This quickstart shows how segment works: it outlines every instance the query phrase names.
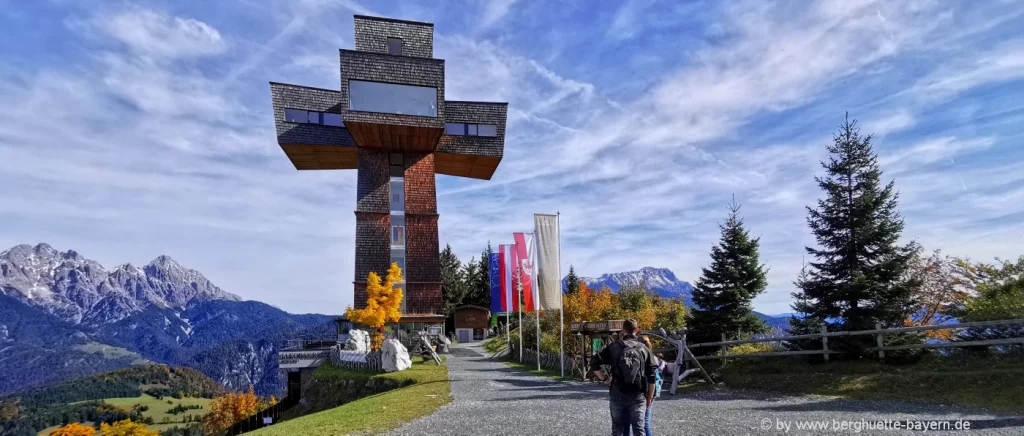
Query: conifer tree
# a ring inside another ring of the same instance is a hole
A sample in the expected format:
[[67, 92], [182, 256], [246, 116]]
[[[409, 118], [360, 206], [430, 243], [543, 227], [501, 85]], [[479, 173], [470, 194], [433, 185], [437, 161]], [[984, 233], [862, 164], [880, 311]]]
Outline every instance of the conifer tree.
[[570, 265], [569, 273], [566, 277], [565, 282], [566, 289], [565, 290], [565, 294], [571, 295], [577, 293], [579, 290], [580, 281], [579, 277], [575, 273], [573, 265]]
[[711, 265], [702, 269], [702, 275], [698, 280], [691, 296], [696, 306], [689, 311], [686, 322], [693, 341], [698, 342], [719, 341], [723, 332], [729, 340], [737, 339], [742, 334], [752, 334], [765, 332], [768, 326], [752, 312], [752, 300], [764, 291], [767, 283], [765, 266], [759, 262], [759, 238], [751, 238], [739, 214], [740, 206], [733, 202], [729, 207], [729, 215], [725, 222], [719, 225], [721, 232], [720, 242], [711, 248]]
[[466, 294], [463, 300], [463, 304], [470, 304], [490, 308], [490, 287], [488, 262], [489, 256], [492, 252], [489, 242], [487, 249], [482, 252], [479, 261], [475, 261], [471, 260], [466, 269]]
[[450, 245], [446, 245], [444, 250], [440, 254], [443, 311], [445, 315], [451, 315], [455, 307], [462, 305], [463, 299], [466, 293], [466, 282], [464, 278], [464, 273], [461, 262], [454, 253]]
[[[806, 247], [806, 251], [813, 259], [805, 267], [795, 284], [800, 289], [793, 294], [796, 301], [792, 306], [797, 315], [790, 319], [793, 334], [817, 333], [823, 324], [827, 324], [830, 330], [872, 330], [878, 322], [884, 327], [901, 326], [912, 310], [912, 298], [919, 281], [911, 277], [910, 268], [919, 251], [916, 243], [901, 244], [899, 240], [904, 224], [897, 210], [898, 195], [892, 181], [885, 185], [880, 184], [881, 172], [871, 142], [872, 136], [861, 136], [856, 122], [846, 119], [828, 148], [829, 160], [820, 164], [826, 171], [825, 176], [814, 178], [826, 196], [818, 200], [816, 208], [807, 207], [807, 221], [819, 247]], [[873, 336], [855, 336], [845, 339], [830, 340], [829, 345], [843, 351], [859, 352], [875, 341]], [[820, 347], [820, 342], [809, 347]]]

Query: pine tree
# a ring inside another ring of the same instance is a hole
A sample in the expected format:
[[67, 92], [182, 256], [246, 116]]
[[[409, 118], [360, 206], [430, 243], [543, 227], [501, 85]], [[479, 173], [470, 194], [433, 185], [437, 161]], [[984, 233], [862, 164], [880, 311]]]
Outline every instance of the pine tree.
[[686, 322], [693, 342], [720, 341], [723, 332], [729, 340], [738, 339], [741, 334], [753, 334], [767, 332], [767, 325], [752, 312], [752, 299], [764, 292], [767, 283], [765, 266], [759, 262], [759, 238], [751, 238], [739, 214], [740, 206], [733, 202], [729, 207], [729, 215], [725, 223], [719, 225], [721, 232], [720, 242], [711, 248], [711, 265], [702, 269], [702, 273], [691, 295], [696, 306], [689, 311]]
[[466, 285], [462, 268], [462, 264], [449, 245], [446, 245], [445, 249], [440, 254], [441, 276], [442, 286], [442, 305], [444, 314], [450, 316], [455, 308], [463, 304], [463, 299], [466, 293]]
[[[463, 304], [470, 304], [490, 308], [491, 298], [490, 292], [489, 267], [488, 260], [492, 250], [489, 242], [487, 249], [482, 252], [479, 261], [472, 261], [467, 265], [466, 284], [467, 289]], [[476, 274], [469, 274], [470, 270]]]
[[566, 276], [565, 283], [566, 288], [565, 293], [570, 295], [574, 294], [579, 291], [580, 279], [575, 273], [573, 265], [570, 265], [569, 274]]
[[[829, 162], [821, 162], [827, 175], [815, 178], [826, 197], [818, 200], [817, 208], [807, 207], [807, 222], [820, 248], [806, 247], [806, 252], [814, 259], [807, 264], [795, 284], [800, 290], [792, 294], [796, 300], [792, 307], [799, 314], [791, 319], [793, 335], [818, 332], [823, 324], [828, 324], [830, 330], [872, 330], [878, 322], [884, 327], [901, 326], [912, 310], [912, 298], [919, 281], [911, 277], [910, 268], [919, 251], [916, 242], [900, 245], [899, 240], [904, 224], [897, 210], [898, 195], [892, 181], [883, 186], [880, 181], [881, 171], [871, 144], [872, 136], [861, 136], [857, 124], [846, 119], [828, 148]], [[830, 348], [857, 353], [875, 342], [872, 336], [856, 336], [829, 341]], [[820, 348], [820, 343], [806, 346]]]

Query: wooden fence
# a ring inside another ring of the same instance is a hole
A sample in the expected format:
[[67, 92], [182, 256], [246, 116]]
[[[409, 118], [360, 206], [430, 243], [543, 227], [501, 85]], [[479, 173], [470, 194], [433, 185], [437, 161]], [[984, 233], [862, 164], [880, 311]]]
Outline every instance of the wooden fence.
[[[1010, 345], [1024, 345], [1024, 337], [968, 341], [953, 341], [885, 346], [884, 336], [889, 334], [938, 330], [946, 330], [968, 328], [980, 328], [1000, 326], [1024, 326], [1024, 319], [1007, 320], [988, 321], [929, 326], [889, 328], [883, 328], [878, 323], [873, 330], [829, 332], [826, 326], [822, 325], [820, 333], [801, 335], [766, 337], [743, 340], [726, 341], [723, 334], [723, 341], [687, 344], [690, 349], [705, 347], [720, 347], [720, 352], [716, 355], [698, 356], [697, 359], [704, 360], [802, 355], [823, 355], [825, 361], [829, 361], [829, 355], [842, 353], [828, 348], [828, 339], [834, 337], [843, 337], [875, 335], [877, 345], [866, 350], [877, 352], [879, 358], [884, 360], [886, 351], [905, 350]], [[759, 343], [782, 342], [808, 339], [821, 339], [821, 350], [784, 351], [742, 354], [728, 354], [728, 346]]]
[[361, 361], [351, 360], [343, 358], [343, 353], [340, 347], [332, 351], [331, 360], [334, 365], [353, 370], [360, 371], [378, 373], [384, 372], [382, 362], [382, 355], [380, 351], [370, 351], [365, 355], [365, 359]]
[[276, 404], [258, 412], [250, 417], [241, 420], [232, 425], [225, 433], [229, 436], [236, 436], [244, 433], [275, 424], [280, 420], [280, 414], [298, 403], [299, 399], [297, 396], [288, 396]]

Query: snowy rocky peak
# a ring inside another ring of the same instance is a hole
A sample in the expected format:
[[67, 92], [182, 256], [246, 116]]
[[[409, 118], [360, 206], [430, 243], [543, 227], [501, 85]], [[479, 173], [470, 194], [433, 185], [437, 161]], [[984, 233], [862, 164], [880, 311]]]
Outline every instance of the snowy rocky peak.
[[240, 297], [226, 292], [217, 287], [197, 271], [185, 268], [167, 256], [160, 256], [142, 269], [126, 263], [109, 272], [97, 262], [85, 258], [73, 250], [61, 252], [44, 243], [34, 246], [19, 245], [0, 253], [0, 292], [72, 322], [97, 325], [119, 321], [151, 305], [166, 308], [181, 308], [193, 301], [225, 300], [240, 301]]
[[691, 295], [693, 288], [688, 282], [680, 281], [672, 271], [666, 268], [645, 267], [638, 270], [604, 274], [597, 278], [579, 277], [589, 288], [599, 289], [603, 286], [607, 286], [613, 291], [617, 292], [624, 287], [631, 287], [645, 284], [646, 288], [658, 295], [670, 298], [683, 298], [687, 304], [692, 304]]
[[75, 251], [61, 252], [46, 244], [39, 244], [33, 247], [29, 245], [19, 245], [0, 253], [0, 292], [44, 309], [60, 316], [77, 322], [83, 313], [83, 308], [89, 308], [103, 297], [99, 290], [108, 273], [99, 263], [84, 258]]

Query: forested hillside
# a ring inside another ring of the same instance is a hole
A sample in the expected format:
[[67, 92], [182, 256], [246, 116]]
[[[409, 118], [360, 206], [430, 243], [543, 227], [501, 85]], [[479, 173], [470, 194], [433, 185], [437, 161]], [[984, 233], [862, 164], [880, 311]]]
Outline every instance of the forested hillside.
[[169, 396], [179, 398], [184, 396], [208, 398], [223, 394], [225, 390], [221, 385], [194, 369], [161, 365], [141, 365], [84, 377], [38, 388], [0, 399], [0, 427], [3, 435], [34, 435], [42, 429], [67, 422], [111, 422], [134, 417], [139, 411], [122, 409], [100, 401], [107, 398], [120, 398], [137, 397], [147, 393], [156, 397]]

